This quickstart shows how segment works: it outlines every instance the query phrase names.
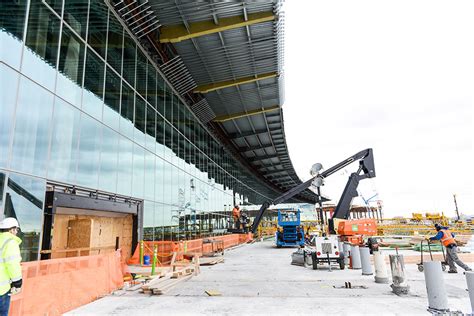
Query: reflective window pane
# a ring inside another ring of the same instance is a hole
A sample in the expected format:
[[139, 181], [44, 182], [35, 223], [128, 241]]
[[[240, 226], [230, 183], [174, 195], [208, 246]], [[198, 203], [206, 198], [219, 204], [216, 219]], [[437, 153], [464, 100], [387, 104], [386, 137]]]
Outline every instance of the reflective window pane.
[[156, 128], [156, 112], [150, 105], [146, 105], [146, 148], [153, 152], [154, 154], [155, 150], [155, 146], [156, 142], [155, 138]]
[[80, 185], [92, 188], [97, 188], [98, 184], [98, 173], [100, 152], [101, 134], [101, 124], [87, 115], [83, 114], [82, 113], [80, 126], [81, 126], [78, 158], [76, 182]]
[[111, 192], [116, 192], [117, 186], [117, 171], [118, 147], [119, 137], [118, 133], [103, 125], [102, 132], [101, 152], [100, 161], [99, 188], [106, 191]]
[[123, 77], [131, 86], [135, 86], [135, 73], [136, 53], [136, 46], [134, 41], [130, 38], [125, 31], [124, 41], [123, 58]]
[[140, 49], [137, 49], [137, 54], [136, 75], [136, 84], [135, 86], [137, 91], [141, 96], [146, 97], [147, 77], [147, 60], [143, 53], [142, 53]]
[[144, 198], [144, 157], [145, 151], [142, 147], [135, 144], [133, 151], [134, 156], [133, 157], [133, 169], [132, 196], [139, 198]]
[[68, 24], [71, 27], [83, 38], [86, 38], [86, 33], [88, 13], [88, 1], [65, 0], [64, 7], [64, 19]]
[[145, 102], [142, 98], [137, 95], [136, 94], [135, 107], [135, 114], [134, 119], [135, 125], [134, 136], [134, 140], [139, 144], [143, 146], [145, 146], [145, 132], [146, 122], [145, 118], [146, 112], [145, 110], [146, 106]]
[[123, 40], [123, 28], [121, 24], [117, 21], [114, 15], [110, 13], [109, 16], [108, 41], [107, 48], [107, 63], [115, 69], [119, 73], [121, 73], [122, 56]]
[[0, 59], [8, 64], [15, 69], [19, 69], [20, 65], [21, 52], [25, 20], [26, 18], [26, 7], [27, 1], [17, 1], [10, 0], [1, 2], [2, 9], [0, 11]]
[[[63, 2], [62, 0], [45, 0], [45, 1], [49, 6], [52, 10], [53, 10], [59, 15], [61, 15], [62, 8]], [[32, 2], [41, 2], [37, 0], [36, 0], [32, 0]]]
[[105, 103], [103, 109], [103, 122], [117, 131], [119, 128], [120, 96], [121, 82], [120, 77], [118, 77], [108, 66], [107, 69], [105, 87]]
[[83, 71], [84, 67], [84, 56], [85, 44], [67, 27], [63, 27], [58, 68], [59, 72], [56, 93], [69, 102], [79, 107], [81, 103]]
[[144, 208], [143, 229], [143, 240], [148, 241], [153, 241], [154, 239], [154, 220], [155, 214], [154, 205], [155, 203], [147, 201], [145, 201], [144, 204]]
[[144, 178], [145, 180], [144, 185], [145, 193], [144, 198], [150, 200], [155, 200], [155, 158], [156, 156], [152, 153], [148, 151], [145, 151], [145, 173]]
[[[86, 64], [85, 68], [86, 74], [84, 77], [84, 86], [82, 108], [85, 112], [98, 119], [102, 119], [103, 98], [104, 78], [104, 73], [105, 65], [104, 61], [97, 56], [91, 49], [87, 49]], [[112, 85], [110, 93], [119, 94], [119, 90], [113, 89], [118, 87]]]
[[124, 137], [120, 137], [119, 146], [119, 152], [117, 168], [118, 175], [117, 182], [117, 193], [129, 196], [131, 195], [132, 171], [133, 145], [131, 141]]
[[13, 217], [17, 219], [20, 225], [21, 229], [18, 236], [23, 241], [20, 245], [20, 250], [23, 261], [33, 261], [38, 259], [40, 239], [42, 227], [43, 211], [43, 203], [45, 192], [45, 181], [30, 177], [10, 173], [6, 189], [4, 213], [4, 217]]
[[26, 40], [25, 44], [28, 49], [24, 49], [24, 54], [22, 68], [22, 72], [49, 89], [54, 91], [55, 77], [55, 70], [57, 59], [59, 42], [60, 22], [58, 18], [44, 5], [40, 1], [36, 0], [31, 2]]
[[18, 73], [14, 71], [10, 68], [0, 63], [0, 139], [0, 167], [7, 167], [9, 152], [9, 148], [11, 136], [11, 132], [16, 99], [16, 95], [19, 76]]
[[48, 179], [64, 182], [74, 183], [76, 173], [77, 149], [79, 140], [80, 122], [80, 114], [79, 110], [60, 99], [56, 97], [54, 108], [52, 127], [51, 148], [51, 153], [49, 161], [48, 175]]
[[120, 132], [125, 135], [132, 139], [133, 137], [133, 131], [134, 127], [133, 123], [134, 113], [134, 91], [126, 84], [122, 84], [122, 99], [120, 111], [121, 116], [120, 125]]
[[104, 58], [105, 58], [106, 45], [107, 29], [107, 23], [108, 9], [105, 3], [101, 0], [90, 0], [89, 22], [88, 37], [88, 42], [96, 52]]
[[46, 170], [46, 161], [48, 156], [49, 134], [51, 122], [53, 103], [53, 95], [30, 80], [22, 78], [20, 83], [13, 144], [13, 155], [11, 165], [13, 169], [41, 176], [45, 176]]

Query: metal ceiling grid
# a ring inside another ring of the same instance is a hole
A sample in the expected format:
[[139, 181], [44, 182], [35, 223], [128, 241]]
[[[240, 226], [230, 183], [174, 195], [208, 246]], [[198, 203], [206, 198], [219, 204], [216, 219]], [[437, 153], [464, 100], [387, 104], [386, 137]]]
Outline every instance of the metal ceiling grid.
[[[301, 183], [291, 163], [284, 135], [282, 105], [284, 100], [283, 87], [283, 33], [284, 23], [280, 0], [249, 2], [235, 1], [231, 2], [185, 1], [176, 0], [172, 2], [157, 0], [150, 0], [150, 4], [163, 27], [175, 26], [186, 29], [187, 35], [193, 35], [183, 40], [172, 41], [172, 45], [197, 85], [196, 91], [200, 91], [202, 98], [191, 107], [204, 122], [218, 122], [234, 148], [233, 152], [238, 152], [259, 174], [249, 169], [251, 174], [264, 179], [284, 190]], [[271, 14], [273, 19], [243, 26], [224, 28], [218, 23], [237, 17], [247, 22], [255, 14]], [[196, 30], [196, 23], [207, 23], [211, 21], [220, 31], [208, 31], [198, 35], [191, 34]], [[315, 195], [308, 190], [298, 196], [306, 201], [315, 201]], [[206, 91], [197, 89], [206, 85], [210, 85]], [[254, 180], [248, 179], [249, 183], [258, 184]]]

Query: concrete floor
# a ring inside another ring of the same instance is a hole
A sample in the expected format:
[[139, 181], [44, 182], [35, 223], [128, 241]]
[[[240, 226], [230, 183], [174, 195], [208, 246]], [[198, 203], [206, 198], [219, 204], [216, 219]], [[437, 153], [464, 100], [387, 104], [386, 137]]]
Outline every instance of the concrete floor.
[[[165, 295], [155, 296], [120, 291], [115, 295], [110, 295], [70, 312], [65, 315], [148, 315], [152, 314], [169, 315], [293, 315], [299, 314], [366, 315], [429, 315], [427, 310], [428, 303], [423, 273], [419, 273], [415, 264], [406, 265], [410, 294], [402, 298], [392, 294], [389, 284], [376, 284], [373, 276], [361, 276], [361, 270], [345, 270], [341, 271], [336, 268], [330, 273], [326, 267], [316, 270], [290, 265], [290, 255], [295, 249], [276, 249], [271, 240], [247, 245], [225, 252], [225, 262], [214, 266], [202, 267], [201, 274], [177, 286]], [[449, 305], [452, 310], [459, 310], [465, 313], [470, 312], [470, 304], [466, 287], [465, 277], [462, 273], [454, 274], [443, 273], [448, 297]], [[333, 286], [343, 286], [345, 281], [349, 281], [354, 285], [365, 285], [368, 289], [338, 289]], [[209, 297], [204, 290], [215, 290], [221, 292], [222, 296]]]

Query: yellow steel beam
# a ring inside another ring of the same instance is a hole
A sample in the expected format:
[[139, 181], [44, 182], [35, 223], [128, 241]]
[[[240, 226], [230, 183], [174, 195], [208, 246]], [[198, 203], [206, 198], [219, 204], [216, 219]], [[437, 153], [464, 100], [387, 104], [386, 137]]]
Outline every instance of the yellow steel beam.
[[240, 78], [235, 80], [231, 80], [225, 81], [209, 84], [201, 85], [197, 87], [192, 91], [195, 93], [206, 93], [221, 89], [248, 83], [254, 82], [265, 79], [276, 77], [278, 73], [268, 73], [255, 76], [251, 76]]
[[243, 16], [236, 16], [221, 18], [219, 20], [219, 24], [215, 24], [213, 20], [194, 22], [189, 24], [189, 31], [183, 24], [177, 25], [163, 26], [160, 30], [160, 43], [174, 43], [205, 35], [211, 34], [254, 24], [263, 22], [272, 21], [275, 19], [273, 12], [260, 12], [258, 13], [254, 13], [248, 14], [248, 18], [246, 21]]
[[280, 107], [279, 105], [275, 105], [270, 107], [253, 110], [245, 112], [233, 113], [233, 114], [218, 116], [213, 119], [214, 122], [223, 122], [240, 118], [244, 117], [272, 111], [278, 110]]

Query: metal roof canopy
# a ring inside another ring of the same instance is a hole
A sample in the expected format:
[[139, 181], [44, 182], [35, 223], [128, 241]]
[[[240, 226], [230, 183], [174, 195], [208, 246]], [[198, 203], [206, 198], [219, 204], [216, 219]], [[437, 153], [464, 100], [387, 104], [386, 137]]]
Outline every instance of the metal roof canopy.
[[[283, 115], [282, 106], [284, 102], [283, 75], [284, 18], [280, 0], [247, 2], [241, 1], [224, 2], [177, 0], [173, 2], [160, 0], [133, 0], [137, 6], [150, 7], [161, 27], [150, 35], [156, 34], [161, 46], [172, 45], [172, 50], [179, 55], [159, 67], [180, 94], [188, 96], [188, 104], [199, 119], [213, 131], [223, 131], [227, 145], [231, 145], [230, 151], [242, 161], [251, 174], [259, 178], [277, 195], [301, 183], [290, 160], [284, 134]], [[307, 190], [294, 199], [305, 202], [316, 202], [316, 194]], [[150, 31], [145, 28], [143, 34]]]

